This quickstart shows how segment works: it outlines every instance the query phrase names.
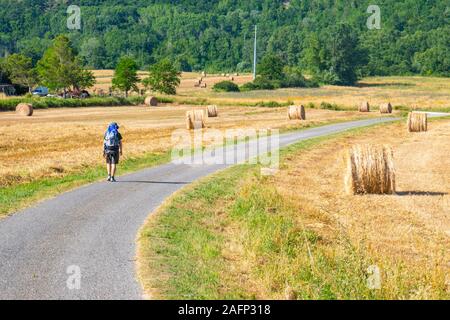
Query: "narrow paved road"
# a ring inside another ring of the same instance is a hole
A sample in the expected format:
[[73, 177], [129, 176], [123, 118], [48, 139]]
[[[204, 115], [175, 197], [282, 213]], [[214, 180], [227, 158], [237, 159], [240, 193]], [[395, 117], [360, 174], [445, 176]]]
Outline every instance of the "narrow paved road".
[[[168, 164], [137, 172], [120, 178], [118, 183], [114, 184], [104, 182], [96, 183], [68, 192], [17, 213], [0, 221], [0, 299], [141, 299], [141, 289], [135, 275], [135, 241], [137, 233], [147, 216], [169, 196], [185, 185], [226, 167], [226, 165], [210, 165], [194, 166]], [[395, 120], [394, 118], [381, 118], [336, 124], [291, 133], [280, 136], [281, 147], [303, 140], [335, 133], [358, 127]], [[80, 288], [76, 279], [79, 270], [81, 277]]]

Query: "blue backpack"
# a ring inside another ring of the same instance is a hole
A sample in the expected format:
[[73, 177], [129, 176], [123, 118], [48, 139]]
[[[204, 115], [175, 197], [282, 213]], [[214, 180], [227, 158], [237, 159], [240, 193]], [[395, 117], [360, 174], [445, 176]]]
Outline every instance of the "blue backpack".
[[119, 148], [120, 142], [118, 128], [117, 124], [112, 124], [114, 125], [110, 125], [104, 137], [104, 146], [106, 150], [114, 150]]

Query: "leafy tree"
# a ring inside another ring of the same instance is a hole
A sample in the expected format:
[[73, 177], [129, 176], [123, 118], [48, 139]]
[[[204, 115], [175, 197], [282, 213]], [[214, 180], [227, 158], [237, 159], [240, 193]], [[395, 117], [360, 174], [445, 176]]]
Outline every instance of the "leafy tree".
[[93, 69], [102, 69], [105, 67], [104, 63], [105, 57], [105, 53], [104, 46], [99, 39], [93, 37], [85, 40], [82, 44], [80, 50], [80, 56], [84, 63], [84, 65], [89, 67]]
[[258, 65], [258, 74], [263, 77], [269, 80], [282, 80], [284, 77], [284, 71], [283, 73], [284, 64], [283, 60], [278, 56], [273, 54], [265, 55]]
[[[331, 63], [331, 43], [336, 41], [331, 35], [337, 22], [344, 22], [352, 27], [352, 34], [367, 52], [367, 63], [354, 69], [356, 76], [361, 72], [370, 75], [398, 75], [416, 73], [442, 75], [446, 67], [445, 60], [437, 59], [431, 63], [432, 54], [445, 57], [449, 47], [448, 0], [383, 0], [380, 4], [382, 12], [381, 30], [369, 30], [366, 26], [368, 1], [344, 0], [340, 1], [296, 0], [287, 1], [273, 0], [223, 1], [197, 0], [158, 1], [152, 0], [129, 1], [107, 0], [79, 0], [83, 15], [83, 33], [71, 32], [70, 37], [85, 66], [100, 68], [115, 68], [119, 58], [126, 55], [135, 57], [138, 67], [144, 68], [167, 57], [182, 71], [194, 70], [211, 72], [247, 72], [252, 70], [254, 24], [259, 24], [258, 41], [258, 52], [279, 55], [289, 67], [300, 66], [303, 70], [337, 83], [352, 82], [352, 72], [340, 68], [341, 64]], [[13, 53], [21, 53], [37, 62], [49, 45], [49, 39], [67, 31], [61, 22], [66, 20], [67, 0], [39, 1], [22, 1], [0, 0], [0, 57]]]
[[328, 71], [336, 76], [336, 80], [333, 84], [348, 85], [353, 85], [358, 80], [357, 73], [357, 68], [363, 64], [363, 56], [359, 48], [358, 38], [354, 30], [347, 24], [339, 24], [333, 31], [330, 36], [329, 47], [330, 61]]
[[137, 63], [131, 57], [125, 56], [120, 59], [115, 70], [114, 76], [112, 80], [113, 87], [125, 92], [125, 96], [128, 97], [129, 90], [138, 91], [137, 83], [141, 82], [137, 74], [138, 68]]
[[32, 59], [20, 54], [12, 54], [4, 59], [2, 63], [4, 69], [9, 76], [10, 80], [15, 84], [23, 85], [29, 88], [29, 92], [31, 93], [32, 89], [38, 82], [38, 78], [37, 71], [33, 67], [32, 63]]
[[149, 70], [150, 73], [148, 77], [142, 81], [146, 88], [150, 88], [151, 90], [166, 94], [172, 95], [176, 94], [176, 88], [180, 83], [180, 79], [181, 73], [177, 70], [169, 59], [164, 59], [151, 66]]
[[37, 70], [43, 84], [53, 90], [64, 89], [64, 96], [66, 96], [67, 89], [72, 88], [78, 89], [91, 87], [95, 82], [95, 78], [91, 72], [82, 68], [80, 60], [76, 56], [74, 51], [68, 38], [64, 36], [58, 36], [54, 41], [52, 46], [45, 52], [43, 58], [38, 63]]
[[[322, 40], [321, 44], [317, 46], [317, 39], [312, 42], [313, 48], [310, 48], [311, 51], [307, 57], [310, 63], [314, 61], [313, 71], [323, 82], [338, 85], [352, 85], [356, 82], [358, 78], [357, 74], [359, 67], [366, 63], [364, 51], [359, 46], [359, 40], [354, 30], [347, 24], [339, 24], [331, 30], [328, 37]], [[318, 48], [323, 47], [325, 51]]]
[[424, 75], [433, 75], [433, 74], [450, 77], [450, 50], [436, 46], [438, 47], [433, 47], [425, 51], [420, 53], [416, 53], [414, 60], [414, 64], [420, 72]]

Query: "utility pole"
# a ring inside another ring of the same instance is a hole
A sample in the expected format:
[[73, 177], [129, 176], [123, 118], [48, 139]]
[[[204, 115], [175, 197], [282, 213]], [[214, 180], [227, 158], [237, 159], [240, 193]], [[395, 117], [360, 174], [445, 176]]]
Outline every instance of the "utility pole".
[[256, 74], [257, 56], [257, 25], [255, 25], [255, 30], [254, 47], [254, 56], [253, 63], [254, 61], [253, 70], [253, 80], [257, 79], [256, 78]]

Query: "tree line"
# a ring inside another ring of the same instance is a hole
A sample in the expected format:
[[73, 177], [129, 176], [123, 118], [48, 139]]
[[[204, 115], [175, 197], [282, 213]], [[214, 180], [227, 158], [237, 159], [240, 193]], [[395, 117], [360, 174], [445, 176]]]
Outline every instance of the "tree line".
[[[53, 40], [52, 44], [44, 53], [41, 59], [34, 65], [31, 57], [16, 53], [0, 59], [0, 74], [4, 74], [13, 84], [20, 85], [28, 88], [29, 94], [37, 84], [43, 85], [55, 92], [63, 91], [63, 97], [67, 97], [68, 90], [79, 92], [84, 89], [93, 87], [96, 82], [93, 72], [83, 67], [78, 53], [72, 46], [70, 39], [64, 35], [60, 35]], [[145, 88], [165, 94], [176, 94], [176, 88], [180, 83], [181, 74], [167, 58], [153, 64], [149, 69], [149, 76], [141, 81], [138, 75], [138, 65], [132, 57], [122, 56], [117, 64], [112, 82], [112, 89], [123, 91], [127, 98], [130, 91], [138, 91], [138, 83], [142, 82]]]
[[[313, 74], [324, 82], [337, 84], [354, 82], [355, 77], [370, 75], [407, 75], [416, 74], [450, 76], [450, 32], [448, 4], [447, 0], [377, 0], [381, 13], [380, 29], [368, 29], [366, 22], [370, 14], [366, 11], [372, 0], [344, 0], [340, 1], [320, 0], [179, 0], [175, 1], [155, 0], [78, 0], [81, 11], [81, 30], [68, 30], [66, 25], [67, 15], [67, 1], [0, 0], [0, 56], [19, 52], [31, 58], [33, 64], [38, 61], [57, 35], [66, 34], [78, 52], [82, 66], [93, 69], [114, 68], [122, 56], [132, 56], [140, 69], [146, 69], [157, 61], [167, 58], [174, 62], [177, 69], [185, 71], [230, 72], [241, 72], [252, 71], [254, 25], [258, 25], [258, 60], [269, 54], [279, 56], [286, 66], [299, 68], [305, 73]], [[344, 48], [345, 55], [339, 55], [335, 48], [341, 49], [346, 46], [353, 48]]]

